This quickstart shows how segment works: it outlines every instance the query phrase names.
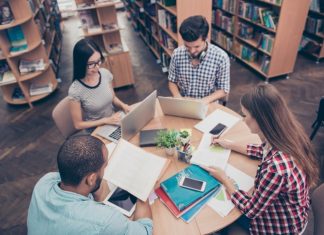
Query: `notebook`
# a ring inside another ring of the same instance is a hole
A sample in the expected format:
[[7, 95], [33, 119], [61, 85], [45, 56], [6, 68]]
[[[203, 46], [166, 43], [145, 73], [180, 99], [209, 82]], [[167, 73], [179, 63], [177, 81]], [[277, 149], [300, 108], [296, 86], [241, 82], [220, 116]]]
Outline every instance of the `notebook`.
[[156, 139], [159, 131], [165, 130], [167, 129], [153, 129], [149, 130], [144, 130], [140, 131], [140, 147], [145, 147], [156, 146], [157, 144], [157, 143]]

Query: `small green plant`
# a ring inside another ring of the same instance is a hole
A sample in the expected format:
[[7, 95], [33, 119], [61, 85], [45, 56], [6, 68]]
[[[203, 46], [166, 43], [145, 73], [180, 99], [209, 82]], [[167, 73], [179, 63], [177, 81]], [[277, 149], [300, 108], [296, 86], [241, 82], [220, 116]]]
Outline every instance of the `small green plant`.
[[189, 136], [189, 132], [185, 130], [181, 131], [180, 130], [179, 134], [181, 138], [187, 138]]
[[179, 133], [175, 130], [168, 130], [164, 131], [160, 131], [157, 136], [157, 146], [161, 148], [172, 148], [176, 147], [179, 143], [178, 139], [178, 135]]

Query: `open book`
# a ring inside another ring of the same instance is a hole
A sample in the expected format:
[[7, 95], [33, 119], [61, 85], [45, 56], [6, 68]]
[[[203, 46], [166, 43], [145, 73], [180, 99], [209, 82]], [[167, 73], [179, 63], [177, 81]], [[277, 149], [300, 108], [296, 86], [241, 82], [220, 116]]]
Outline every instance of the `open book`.
[[146, 201], [156, 182], [162, 174], [167, 167], [170, 160], [157, 156], [146, 151], [130, 143], [123, 139], [121, 139], [114, 150], [111, 157], [105, 170], [104, 178], [108, 181], [121, 188], [127, 191], [143, 201]]

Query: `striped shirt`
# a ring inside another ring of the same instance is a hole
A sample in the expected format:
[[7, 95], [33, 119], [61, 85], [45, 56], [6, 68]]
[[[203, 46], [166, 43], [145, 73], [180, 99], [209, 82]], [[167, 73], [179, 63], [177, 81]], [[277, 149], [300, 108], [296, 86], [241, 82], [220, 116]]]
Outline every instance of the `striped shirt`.
[[113, 92], [111, 83], [114, 76], [106, 69], [100, 67], [99, 74], [100, 75], [98, 84], [94, 86], [89, 86], [81, 81], [77, 80], [73, 81], [69, 89], [68, 93], [69, 99], [80, 102], [82, 110], [83, 118], [85, 121], [92, 120], [97, 120], [104, 117], [108, 117], [112, 115], [114, 111], [113, 110], [113, 103], [112, 105], [113, 97]]
[[[252, 197], [242, 190], [238, 190], [230, 196], [232, 201], [241, 212], [251, 219], [249, 230], [251, 234], [300, 234], [307, 222], [308, 214], [308, 209], [310, 205], [309, 192], [309, 188], [306, 182], [306, 177], [302, 170], [295, 163], [291, 157], [274, 148], [270, 148], [258, 168], [255, 181], [254, 190]], [[248, 156], [262, 160], [265, 149], [265, 144], [260, 145], [248, 145], [247, 150]]]
[[168, 80], [171, 82], [176, 83], [182, 96], [196, 98], [202, 98], [210, 95], [217, 90], [223, 90], [227, 93], [229, 93], [230, 87], [230, 63], [228, 55], [220, 48], [212, 44], [208, 43], [206, 54], [198, 66], [192, 66], [189, 53], [185, 46], [181, 46], [174, 50], [171, 59], [171, 63], [170, 63]]

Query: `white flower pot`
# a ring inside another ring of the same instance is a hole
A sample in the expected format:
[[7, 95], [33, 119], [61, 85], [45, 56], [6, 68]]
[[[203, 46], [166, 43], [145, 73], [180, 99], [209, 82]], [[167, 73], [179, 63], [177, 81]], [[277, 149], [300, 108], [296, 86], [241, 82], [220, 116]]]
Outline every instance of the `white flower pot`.
[[168, 156], [173, 156], [175, 153], [175, 147], [171, 147], [173, 148], [165, 148], [165, 151]]

